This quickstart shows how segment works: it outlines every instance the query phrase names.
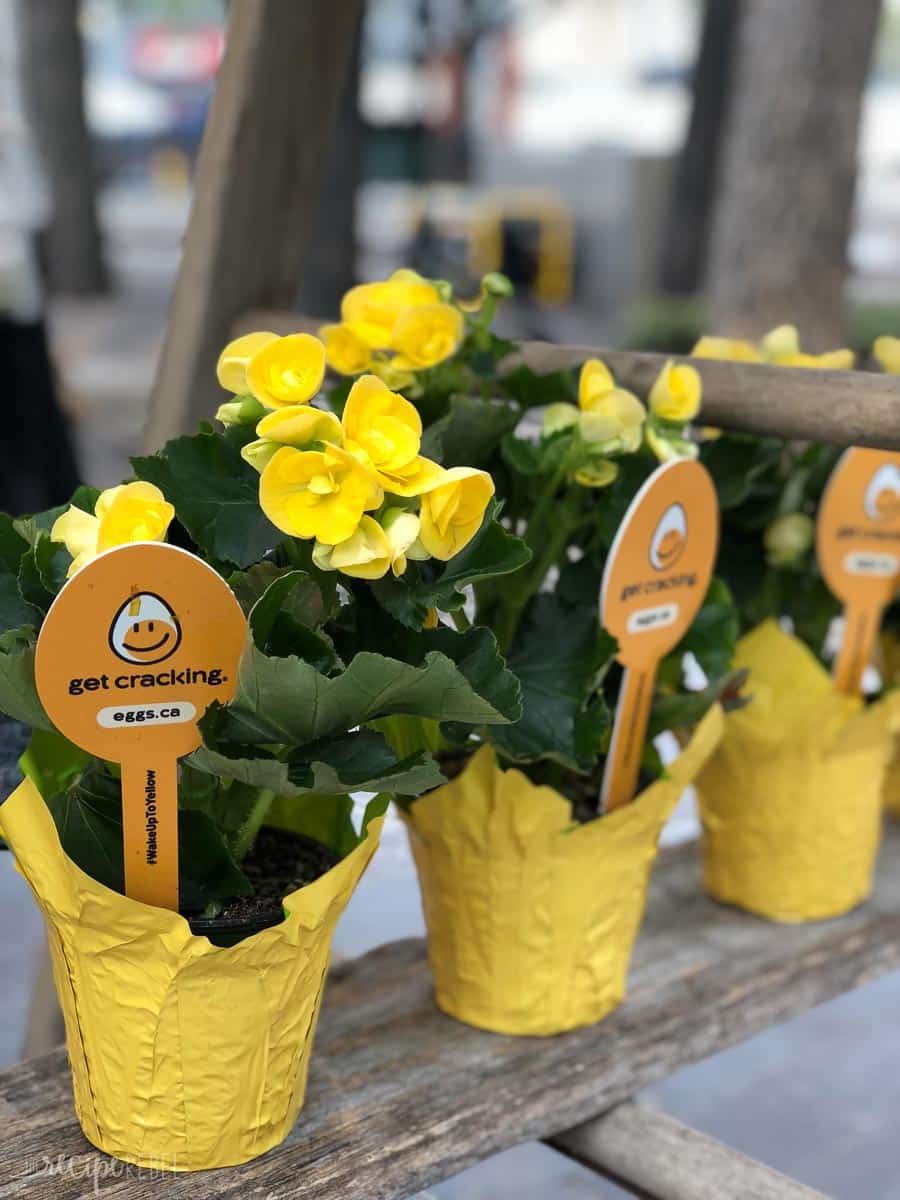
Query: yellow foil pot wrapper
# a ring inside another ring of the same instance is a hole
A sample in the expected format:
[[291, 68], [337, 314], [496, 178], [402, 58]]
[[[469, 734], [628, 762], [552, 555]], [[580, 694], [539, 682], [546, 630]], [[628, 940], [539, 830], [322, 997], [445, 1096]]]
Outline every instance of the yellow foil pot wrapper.
[[882, 826], [882, 788], [899, 714], [896, 696], [864, 707], [861, 700], [834, 692], [829, 674], [801, 642], [767, 621], [739, 642], [734, 666], [749, 669], [749, 705], [727, 717], [723, 739], [697, 779], [703, 832], [704, 887], [715, 898], [776, 921], [793, 923], [836, 917], [869, 897]]
[[893, 751], [891, 760], [886, 770], [883, 787], [883, 802], [888, 813], [895, 819], [900, 819], [900, 739], [895, 738], [893, 745]]
[[404, 815], [421, 886], [437, 1005], [444, 1011], [465, 1023], [508, 1035], [549, 1035], [596, 1022], [617, 1007], [624, 996], [631, 951], [642, 920], [648, 883], [660, 832], [685, 787], [691, 782], [722, 733], [722, 714], [717, 707], [706, 716], [687, 747], [662, 778], [638, 795], [633, 803], [584, 825], [573, 822], [570, 802], [550, 787], [534, 785], [519, 769], [499, 770], [491, 747], [481, 748], [455, 780], [416, 800]]
[[332, 932], [377, 844], [383, 819], [371, 821], [366, 839], [328, 873], [285, 898], [286, 920], [229, 948], [216, 948], [205, 937], [192, 935], [185, 919], [176, 913], [148, 906], [109, 890], [81, 871], [63, 851], [51, 814], [33, 785], [27, 779], [0, 808], [0, 828], [45, 918], [57, 990], [64, 1015], [76, 1111], [86, 1137], [102, 1151], [137, 1165], [181, 1172], [243, 1163], [279, 1144], [289, 1132], [303, 1104], [311, 1048], [327, 970]]

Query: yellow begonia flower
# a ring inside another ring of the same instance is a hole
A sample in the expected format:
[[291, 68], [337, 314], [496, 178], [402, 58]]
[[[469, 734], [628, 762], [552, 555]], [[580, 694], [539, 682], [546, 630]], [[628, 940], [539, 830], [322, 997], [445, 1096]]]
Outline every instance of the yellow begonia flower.
[[397, 352], [394, 361], [396, 367], [412, 371], [430, 368], [452, 356], [462, 341], [464, 334], [464, 320], [460, 310], [444, 303], [408, 309], [396, 322], [392, 333], [391, 346]]
[[801, 352], [798, 331], [793, 325], [783, 325], [766, 334], [760, 344], [766, 361], [777, 366], [842, 370], [851, 370], [855, 361], [855, 353], [848, 349], [837, 349], [817, 355]]
[[462, 550], [476, 534], [482, 523], [487, 506], [494, 493], [494, 484], [490, 475], [483, 471], [466, 467], [455, 467], [443, 472], [441, 483], [422, 497], [420, 515], [420, 541], [429, 554], [442, 561], [447, 561]]
[[548, 437], [554, 434], [565, 431], [579, 423], [579, 409], [573, 405], [565, 402], [558, 402], [548, 406], [544, 412], [542, 424], [542, 434]]
[[378, 508], [384, 496], [370, 473], [355, 457], [339, 447], [329, 445], [322, 451], [302, 450], [281, 446], [263, 470], [260, 481], [260, 505], [271, 522], [285, 533], [303, 539], [315, 538], [328, 545], [336, 545], [352, 536], [365, 512]]
[[614, 482], [620, 472], [617, 463], [605, 460], [600, 460], [579, 469], [575, 474], [575, 481], [583, 486], [598, 488], [609, 486]]
[[274, 339], [261, 347], [248, 362], [246, 371], [247, 385], [253, 396], [268, 409], [305, 404], [319, 391], [325, 372], [325, 347], [319, 339], [309, 334], [300, 333]]
[[327, 324], [318, 329], [325, 346], [326, 363], [340, 374], [351, 376], [358, 375], [369, 369], [372, 364], [372, 352], [370, 346], [354, 329], [351, 324]]
[[216, 372], [219, 383], [225, 390], [237, 395], [244, 395], [250, 391], [247, 380], [247, 368], [250, 361], [265, 345], [278, 340], [278, 334], [266, 331], [248, 333], [230, 342], [221, 353], [218, 360]]
[[93, 516], [73, 505], [54, 522], [50, 536], [53, 541], [63, 542], [73, 559], [66, 573], [70, 577], [97, 555], [116, 546], [143, 541], [163, 541], [175, 513], [174, 508], [155, 485], [141, 480], [104, 490], [97, 499]]
[[760, 344], [760, 348], [765, 359], [770, 362], [776, 362], [783, 357], [800, 354], [799, 335], [796, 326], [784, 324], [775, 328], [762, 337]]
[[590, 359], [583, 364], [579, 378], [578, 400], [580, 409], [579, 428], [583, 439], [592, 443], [606, 443], [610, 453], [617, 451], [632, 452], [639, 448], [646, 411], [640, 400], [630, 392], [617, 386], [609, 369], [599, 359]]
[[437, 628], [440, 623], [438, 611], [435, 607], [430, 607], [427, 611], [427, 613], [422, 625], [423, 630], [431, 630]]
[[762, 355], [757, 347], [752, 343], [745, 340], [714, 336], [702, 336], [690, 352], [692, 357], [741, 362], [754, 362], [759, 363], [763, 361]]
[[346, 539], [335, 545], [330, 545], [317, 542], [312, 555], [314, 564], [321, 570], [337, 570], [351, 577], [372, 580], [383, 578], [391, 566], [391, 547], [385, 532], [373, 517], [363, 516], [354, 532]]
[[683, 424], [693, 420], [700, 410], [702, 394], [702, 383], [698, 372], [691, 365], [679, 365], [670, 360], [664, 366], [651, 389], [649, 399], [649, 406], [654, 415], [666, 421]]
[[342, 437], [341, 422], [334, 413], [305, 405], [285, 406], [269, 413], [258, 423], [256, 432], [261, 437], [280, 444], [303, 448], [313, 442], [341, 443]]
[[876, 339], [872, 347], [874, 356], [886, 373], [893, 374], [900, 374], [900, 338], [884, 335]]
[[393, 494], [406, 497], [419, 495], [436, 484], [443, 470], [435, 463], [419, 455], [422, 426], [421, 418], [415, 407], [403, 397], [392, 391], [375, 375], [364, 375], [353, 384], [344, 407], [342, 422], [345, 448], [369, 469], [382, 487]]
[[813, 544], [815, 533], [815, 525], [813, 519], [807, 514], [797, 512], [782, 515], [771, 522], [765, 530], [763, 539], [767, 561], [773, 566], [780, 567], [789, 566], [802, 557]]
[[401, 270], [394, 273], [389, 280], [359, 285], [351, 289], [344, 295], [341, 306], [342, 323], [353, 325], [355, 333], [373, 349], [385, 349], [390, 346], [393, 330], [401, 314], [409, 308], [438, 304], [441, 298], [435, 287], [412, 271]]
[[426, 558], [427, 554], [419, 543], [420, 527], [420, 518], [414, 513], [398, 509], [390, 509], [383, 515], [382, 522], [391, 550], [391, 568], [394, 575], [398, 577], [405, 573], [408, 558], [420, 560]]
[[270, 412], [258, 423], [256, 431], [261, 437], [241, 448], [241, 457], [261, 473], [281, 446], [303, 448], [321, 442], [341, 444], [342, 430], [339, 419], [331, 412], [318, 409], [308, 405], [286, 406]]
[[618, 448], [632, 453], [640, 445], [642, 430], [646, 417], [646, 410], [640, 400], [630, 392], [615, 387], [589, 400], [590, 407], [582, 411], [579, 417], [579, 430], [584, 440], [590, 443], [608, 444], [611, 452]]
[[597, 359], [589, 359], [582, 366], [579, 377], [578, 401], [580, 409], [589, 411], [604, 396], [616, 387], [615, 381], [611, 373], [604, 363]]

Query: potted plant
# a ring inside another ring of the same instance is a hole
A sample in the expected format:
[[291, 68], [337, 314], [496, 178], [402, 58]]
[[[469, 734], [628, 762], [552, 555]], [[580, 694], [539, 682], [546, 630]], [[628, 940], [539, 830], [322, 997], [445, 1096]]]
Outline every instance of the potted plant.
[[[340, 418], [315, 405], [324, 370], [324, 347], [315, 337], [244, 339], [225, 348], [218, 375], [232, 396], [218, 412], [223, 428], [174, 439], [154, 455], [133, 459], [134, 480], [103, 492], [80, 487], [67, 507], [20, 518], [0, 517], [0, 709], [36, 730], [23, 762], [28, 778], [0, 808], [0, 828], [45, 917], [67, 1033], [77, 1112], [87, 1137], [98, 1147], [128, 1161], [181, 1171], [236, 1164], [263, 1152], [284, 1138], [303, 1103], [307, 1066], [335, 924], [376, 847], [388, 797], [414, 795], [443, 782], [437, 762], [424, 747], [398, 753], [381, 727], [395, 720], [457, 721], [486, 727], [518, 718], [521, 692], [488, 629], [455, 630], [437, 620], [438, 611], [453, 610], [466, 583], [515, 570], [529, 558], [527, 548], [497, 523], [490, 476], [465, 466], [450, 472], [420, 454], [420, 424], [414, 407], [375, 378], [361, 381]], [[35, 688], [35, 641], [56, 594], [98, 554], [118, 545], [166, 539], [202, 558], [227, 582], [248, 620], [234, 697], [201, 714], [202, 745], [178, 765], [180, 913], [124, 896], [121, 785], [118, 769], [72, 746], [49, 722]], [[375, 597], [378, 578], [388, 577], [403, 620]], [[379, 792], [356, 828], [350, 793]]]
[[[821, 496], [842, 451], [822, 444], [787, 444], [778, 439], [710, 431], [699, 452], [716, 483], [722, 512], [722, 538], [718, 569], [736, 598], [742, 633], [734, 663], [749, 672], [750, 706], [729, 718], [722, 741], [697, 781], [704, 832], [704, 878], [711, 895], [779, 921], [803, 921], [839, 915], [868, 897], [880, 835], [881, 790], [892, 745], [893, 701], [870, 693], [867, 703], [836, 693], [826, 667], [835, 650], [840, 604], [823, 581], [814, 551], [815, 521]], [[846, 349], [815, 356], [802, 352], [795, 328], [785, 325], [766, 336], [759, 345], [722, 338], [703, 338], [694, 349], [694, 356], [765, 362], [781, 366], [850, 369], [855, 357]]]
[[[737, 690], [729, 665], [737, 626], [733, 605], [724, 583], [713, 582], [704, 610], [679, 650], [661, 665], [652, 731], [699, 726], [682, 757], [665, 767], [650, 741], [646, 746], [639, 794], [631, 805], [604, 816], [598, 800], [621, 670], [615, 661], [617, 645], [598, 623], [598, 594], [603, 565], [626, 507], [660, 461], [695, 452], [684, 427], [699, 409], [699, 378], [693, 370], [666, 366], [645, 403], [617, 385], [602, 361], [541, 377], [513, 360], [518, 347], [496, 336], [491, 326], [499, 302], [511, 290], [502, 275], [486, 276], [475, 302], [460, 302], [448, 284], [402, 271], [390, 279], [354, 289], [344, 298], [341, 323], [322, 329], [332, 369], [345, 375], [326, 392], [337, 408], [363, 369], [401, 382], [424, 418], [423, 446], [452, 473], [464, 462], [488, 471], [496, 484], [503, 528], [521, 535], [533, 556], [512, 580], [474, 578], [468, 602], [459, 595], [454, 617], [461, 626], [490, 627], [522, 685], [522, 717], [502, 731], [479, 723], [390, 720], [384, 728], [398, 753], [431, 747], [451, 781], [417, 799], [398, 798], [419, 870], [438, 1005], [468, 1023], [508, 1034], [549, 1034], [596, 1021], [620, 1003], [661, 827], [719, 736], [721, 717], [716, 700]], [[372, 589], [385, 609], [413, 629], [423, 620], [425, 603], [386, 577]], [[683, 688], [682, 659], [691, 650], [706, 671], [709, 685], [692, 693]]]

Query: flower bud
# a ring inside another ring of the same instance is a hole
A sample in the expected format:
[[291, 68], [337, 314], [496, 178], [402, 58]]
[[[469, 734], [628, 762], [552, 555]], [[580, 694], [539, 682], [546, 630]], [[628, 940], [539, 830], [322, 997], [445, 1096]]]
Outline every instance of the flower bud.
[[811, 517], [804, 513], [796, 512], [777, 517], [766, 529], [763, 538], [767, 560], [770, 565], [777, 567], [791, 566], [798, 562], [814, 543], [814, 523]]
[[268, 464], [271, 459], [281, 447], [279, 443], [265, 438], [260, 438], [244, 446], [240, 452], [242, 458], [260, 474]]
[[486, 274], [482, 280], [482, 288], [490, 295], [500, 298], [511, 298], [514, 294], [514, 286], [507, 276], [500, 272], [494, 271]]
[[252, 396], [248, 395], [220, 405], [214, 418], [227, 427], [242, 425], [255, 425], [268, 411]]

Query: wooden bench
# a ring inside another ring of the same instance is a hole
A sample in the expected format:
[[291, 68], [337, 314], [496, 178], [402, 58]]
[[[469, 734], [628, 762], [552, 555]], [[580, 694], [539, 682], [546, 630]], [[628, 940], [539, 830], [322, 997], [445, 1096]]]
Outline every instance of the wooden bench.
[[420, 939], [391, 943], [333, 970], [315, 1043], [307, 1104], [287, 1143], [251, 1164], [233, 1170], [149, 1179], [89, 1148], [75, 1120], [64, 1053], [57, 1051], [0, 1074], [0, 1197], [81, 1199], [95, 1186], [108, 1199], [142, 1197], [295, 1200], [400, 1200], [502, 1150], [539, 1138], [644, 1196], [684, 1200], [812, 1196], [816, 1194], [671, 1120], [621, 1103], [672, 1072], [900, 966], [900, 827], [887, 830], [873, 899], [840, 920], [802, 926], [777, 926], [714, 903], [701, 891], [697, 846], [691, 843], [662, 853], [653, 878], [646, 921], [637, 945], [626, 1003], [596, 1026], [550, 1039], [510, 1038], [474, 1030], [440, 1013], [434, 1004], [425, 947]]

